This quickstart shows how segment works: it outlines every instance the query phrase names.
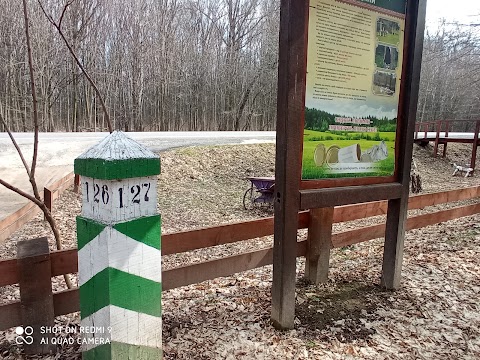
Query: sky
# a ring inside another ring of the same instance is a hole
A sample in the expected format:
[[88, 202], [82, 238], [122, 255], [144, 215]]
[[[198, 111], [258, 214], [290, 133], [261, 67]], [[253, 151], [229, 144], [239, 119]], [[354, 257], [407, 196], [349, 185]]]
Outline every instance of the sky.
[[[441, 18], [445, 18], [449, 22], [454, 22], [456, 21], [467, 24], [473, 22], [480, 23], [480, 1], [476, 0], [427, 0], [427, 12], [426, 17], [427, 27], [434, 29]], [[476, 15], [478, 16], [471, 16]]]

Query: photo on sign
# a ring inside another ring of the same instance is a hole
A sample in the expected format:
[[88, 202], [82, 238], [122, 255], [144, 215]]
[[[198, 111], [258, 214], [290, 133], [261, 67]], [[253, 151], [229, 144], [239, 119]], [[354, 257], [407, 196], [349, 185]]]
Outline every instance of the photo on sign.
[[385, 69], [390, 70], [396, 70], [398, 66], [398, 49], [395, 47], [382, 44], [378, 44], [376, 48], [375, 55], [375, 64], [377, 68]]
[[393, 45], [398, 46], [400, 39], [400, 25], [398, 22], [382, 18], [378, 18], [376, 26], [376, 34], [378, 42], [389, 44]]
[[392, 96], [395, 94], [396, 90], [397, 77], [395, 73], [394, 73], [378, 70], [374, 72], [372, 90], [373, 94], [377, 95], [381, 95]]
[[393, 173], [395, 156], [394, 151], [396, 127], [396, 118], [377, 118], [373, 116], [362, 118], [347, 117], [328, 113], [319, 109], [311, 108], [305, 108], [305, 123], [303, 147], [302, 178], [307, 179], [376, 176], [387, 176]]

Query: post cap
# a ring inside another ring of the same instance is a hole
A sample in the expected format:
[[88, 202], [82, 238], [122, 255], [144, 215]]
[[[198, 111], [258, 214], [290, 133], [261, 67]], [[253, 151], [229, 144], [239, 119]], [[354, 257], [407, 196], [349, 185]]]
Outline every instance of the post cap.
[[100, 143], [92, 147], [75, 159], [74, 164], [74, 172], [81, 176], [107, 180], [143, 177], [160, 174], [160, 158], [150, 150], [129, 137], [124, 133], [120, 131], [114, 131], [103, 139]]

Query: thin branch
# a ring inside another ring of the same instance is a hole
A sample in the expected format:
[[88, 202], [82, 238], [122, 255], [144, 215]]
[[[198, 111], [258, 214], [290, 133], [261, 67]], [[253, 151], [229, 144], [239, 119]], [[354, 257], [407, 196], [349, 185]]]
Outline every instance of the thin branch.
[[[61, 15], [58, 22], [58, 26], [61, 27], [64, 16], [68, 7], [72, 4], [74, 0], [71, 0], [67, 2], [64, 7]], [[51, 18], [51, 22], [53, 21], [53, 17], [49, 16], [47, 16], [50, 20]], [[40, 6], [42, 6], [41, 4]], [[42, 9], [43, 11], [43, 8]]]
[[41, 207], [45, 204], [40, 200], [31, 195], [16, 187], [1, 179], [0, 180], [0, 184], [4, 186], [10, 190], [22, 196], [36, 204], [37, 206]]
[[[47, 207], [44, 201], [42, 201], [35, 178], [35, 172], [38, 154], [39, 132], [36, 90], [35, 85], [34, 70], [30, 40], [28, 12], [26, 0], [23, 0], [23, 7], [25, 27], [26, 41], [31, 89], [32, 100], [33, 104], [34, 139], [34, 145], [32, 161], [32, 165], [30, 169], [29, 178], [33, 192], [33, 196], [32, 196], [4, 181], [0, 179], [0, 184], [6, 187], [20, 195], [30, 200], [39, 206], [48, 222], [54, 235], [56, 246], [58, 250], [62, 249], [61, 237], [53, 217], [50, 211]], [[64, 277], [67, 288], [71, 289], [73, 286], [67, 273], [62, 277]]]
[[38, 0], [39, 5], [42, 11], [50, 23], [54, 26], [64, 42], [73, 58], [80, 69], [94, 90], [100, 102], [102, 109], [104, 113], [108, 128], [110, 133], [112, 133], [113, 129], [110, 118], [109, 113], [106, 107], [103, 97], [95, 83], [78, 58], [74, 50], [66, 38], [61, 28], [61, 23], [68, 6], [74, 1], [72, 0], [66, 3], [63, 10], [58, 24], [54, 21], [52, 17], [47, 13], [40, 0]]
[[0, 120], [4, 126], [4, 127], [19, 155], [24, 166], [29, 177], [30, 179], [31, 174], [30, 169], [28, 165], [18, 144], [12, 134], [7, 123], [5, 121], [1, 113], [0, 114]]
[[32, 164], [30, 168], [29, 179], [33, 186], [32, 180], [34, 180], [35, 173], [38, 154], [38, 138], [39, 136], [37, 100], [36, 95], [35, 81], [34, 77], [33, 64], [32, 54], [30, 42], [29, 25], [28, 12], [27, 7], [26, 0], [22, 0], [23, 4], [25, 27], [26, 42], [27, 48], [28, 60], [30, 79], [31, 91], [33, 106], [34, 135], [34, 147], [33, 151]]

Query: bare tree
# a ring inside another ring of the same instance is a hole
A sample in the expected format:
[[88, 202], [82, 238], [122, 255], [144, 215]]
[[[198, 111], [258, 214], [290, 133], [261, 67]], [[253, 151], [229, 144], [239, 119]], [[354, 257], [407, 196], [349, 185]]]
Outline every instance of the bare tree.
[[[54, 218], [44, 202], [41, 198], [35, 177], [35, 173], [37, 165], [39, 139], [39, 125], [37, 99], [35, 78], [30, 40], [28, 10], [26, 0], [22, 0], [23, 6], [23, 11], [25, 27], [25, 39], [27, 50], [28, 65], [30, 77], [31, 100], [33, 109], [32, 116], [34, 128], [34, 141], [32, 161], [29, 167], [22, 152], [3, 117], [0, 113], [0, 119], [20, 157], [29, 178], [33, 192], [33, 196], [1, 179], [0, 184], [31, 201], [37, 205], [42, 211], [53, 232], [56, 244], [58, 250], [62, 249], [61, 238], [59, 231]], [[68, 288], [73, 288], [68, 275], [63, 275]]]
[[[112, 127], [133, 130], [216, 130], [273, 129], [275, 125], [276, 79], [276, 66], [278, 46], [279, 1], [255, 0], [126, 0], [121, 2], [110, 0], [40, 0], [40, 6], [31, 7], [30, 22], [33, 29], [31, 43], [36, 55], [33, 60], [36, 67], [39, 119], [39, 131], [78, 131], [102, 129], [106, 122], [105, 107], [111, 116]], [[23, 43], [15, 41], [22, 29], [19, 23], [13, 21], [19, 4], [12, 0], [3, 0], [4, 7], [0, 17], [0, 47], [0, 98], [4, 119], [13, 131], [33, 131], [23, 115], [31, 108], [28, 97], [26, 49]], [[63, 51], [65, 46], [70, 47], [71, 55]], [[45, 27], [45, 14], [51, 25]], [[88, 71], [88, 78], [82, 75], [82, 69]], [[98, 92], [90, 84], [91, 79], [96, 85]]]
[[69, 42], [66, 38], [64, 33], [62, 29], [62, 22], [69, 6], [76, 1], [74, 0], [69, 0], [65, 3], [58, 21], [55, 21], [52, 16], [47, 13], [40, 0], [38, 0], [40, 7], [47, 18], [52, 25], [53, 25], [64, 42], [74, 60], [94, 90], [101, 104], [105, 117], [109, 132], [113, 132], [113, 128], [110, 120], [109, 113], [105, 104], [103, 97], [98, 88], [95, 82], [91, 77], [77, 56], [73, 48]]
[[[424, 51], [420, 89], [417, 121], [426, 121], [450, 119], [477, 119], [480, 115], [480, 105], [477, 100], [480, 96], [480, 76], [477, 70], [480, 69], [480, 39], [476, 28], [445, 23], [434, 32], [426, 32], [424, 44]], [[468, 123], [455, 125], [462, 127], [455, 130], [472, 131]]]

